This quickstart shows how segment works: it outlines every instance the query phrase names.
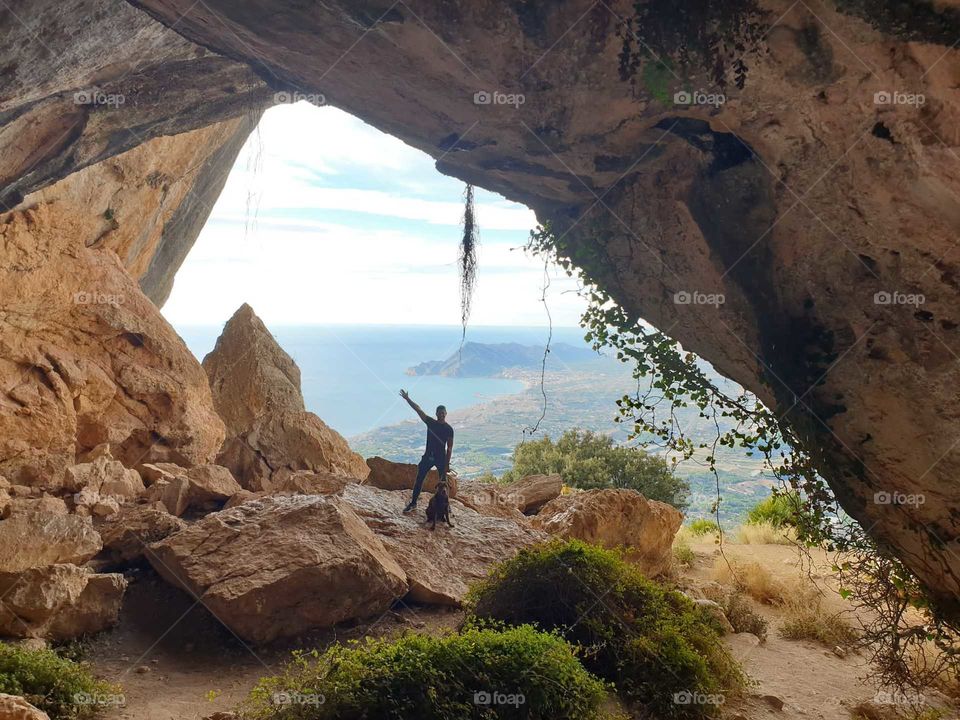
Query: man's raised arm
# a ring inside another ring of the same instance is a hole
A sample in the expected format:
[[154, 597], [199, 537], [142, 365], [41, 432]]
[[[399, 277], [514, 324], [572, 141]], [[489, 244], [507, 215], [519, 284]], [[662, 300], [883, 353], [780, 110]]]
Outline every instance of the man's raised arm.
[[418, 415], [424, 422], [429, 424], [430, 418], [422, 409], [419, 405], [412, 400], [406, 390], [402, 389], [400, 391], [400, 395]]

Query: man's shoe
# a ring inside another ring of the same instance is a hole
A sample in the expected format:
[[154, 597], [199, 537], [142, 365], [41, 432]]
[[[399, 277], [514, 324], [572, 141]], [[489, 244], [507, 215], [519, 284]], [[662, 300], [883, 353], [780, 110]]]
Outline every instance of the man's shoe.
[[406, 506], [403, 511], [403, 514], [409, 514], [416, 510], [416, 505], [412, 503]]

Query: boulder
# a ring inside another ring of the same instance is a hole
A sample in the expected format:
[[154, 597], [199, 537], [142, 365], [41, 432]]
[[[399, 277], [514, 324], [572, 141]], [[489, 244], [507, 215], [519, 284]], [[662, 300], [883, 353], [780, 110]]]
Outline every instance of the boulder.
[[0, 693], [0, 720], [50, 720], [49, 716], [38, 708], [31, 704], [23, 697], [4, 693]]
[[57, 563], [68, 563], [83, 564], [99, 552], [102, 546], [100, 535], [94, 529], [89, 519], [75, 515], [63, 515], [46, 512], [37, 512], [30, 514], [19, 514], [4, 520], [0, 520], [0, 572], [13, 573]]
[[146, 545], [163, 539], [185, 528], [186, 523], [168, 512], [161, 502], [150, 505], [129, 506], [121, 509], [119, 513], [99, 525], [98, 529], [102, 538], [103, 548], [98, 558], [113, 566], [129, 565], [142, 559]]
[[271, 494], [290, 494], [325, 495], [341, 493], [347, 484], [356, 481], [347, 477], [326, 472], [298, 471], [277, 471]]
[[70, 513], [66, 503], [63, 499], [48, 494], [44, 494], [39, 497], [21, 498], [8, 498], [0, 514], [4, 519], [19, 514], [31, 515], [37, 513], [45, 513], [55, 515], [66, 515]]
[[680, 511], [662, 502], [647, 500], [640, 492], [624, 489], [597, 489], [562, 495], [547, 503], [533, 519], [533, 526], [560, 537], [578, 539], [610, 548], [624, 547], [628, 558], [635, 563], [649, 576], [656, 576], [669, 569], [672, 557], [672, 542], [682, 522], [683, 515]]
[[149, 561], [164, 579], [198, 597], [216, 618], [243, 639], [260, 643], [349, 620], [368, 617], [386, 611], [395, 600], [407, 593], [406, 575], [373, 533], [347, 504], [335, 497], [300, 495], [262, 498], [209, 515], [181, 531], [150, 546]]
[[227, 426], [227, 436], [216, 462], [228, 468], [246, 490], [268, 491], [274, 474], [282, 470], [326, 471], [363, 479], [368, 471], [361, 457], [352, 451], [344, 438], [325, 424], [319, 417], [305, 410], [300, 384], [300, 372], [294, 361], [279, 345], [249, 305], [243, 304], [228, 321], [212, 352], [203, 359], [203, 367], [207, 373], [215, 406]]
[[258, 419], [274, 411], [305, 411], [305, 406], [301, 391], [301, 377], [299, 367], [277, 342], [264, 324], [248, 304], [243, 304], [227, 322], [213, 350], [203, 360], [202, 365], [207, 374], [213, 395], [215, 408], [222, 419], [230, 436], [238, 436], [250, 430]]
[[245, 503], [249, 501], [263, 497], [264, 493], [251, 491], [251, 490], [242, 489], [234, 494], [225, 504], [223, 509], [229, 509]]
[[482, 515], [507, 519], [526, 526], [530, 521], [518, 508], [515, 499], [504, 491], [506, 486], [496, 483], [490, 483], [472, 479], [462, 479], [458, 483], [456, 499], [465, 506]]
[[405, 515], [401, 512], [407, 500], [405, 492], [383, 490], [368, 485], [348, 484], [343, 491], [342, 498], [367, 524], [406, 573], [409, 584], [408, 599], [415, 602], [445, 605], [458, 605], [463, 599], [470, 583], [484, 577], [492, 565], [507, 559], [522, 548], [544, 539], [544, 534], [507, 519], [482, 515], [466, 507], [456, 500], [450, 500], [452, 528], [440, 523], [432, 533], [427, 527], [423, 508], [415, 514]]
[[506, 486], [504, 490], [505, 494], [513, 499], [518, 509], [525, 514], [535, 514], [547, 503], [560, 495], [563, 485], [562, 478], [558, 474], [544, 475], [529, 475]]
[[158, 502], [162, 504], [171, 515], [179, 516], [185, 513], [189, 505], [189, 498], [190, 480], [185, 476], [180, 476], [167, 480], [158, 480], [151, 484], [144, 494], [143, 499], [148, 502], [154, 503]]
[[[161, 474], [149, 473], [155, 478], [143, 494], [143, 498], [150, 502], [161, 502], [171, 515], [181, 516], [189, 509], [218, 509], [231, 497], [242, 489], [230, 471], [221, 465], [203, 464], [188, 469], [182, 468], [175, 470], [176, 466], [168, 466]], [[173, 475], [173, 471], [181, 474]]]
[[190, 468], [185, 475], [189, 479], [188, 502], [189, 506], [197, 506], [207, 503], [224, 503], [241, 488], [229, 470], [221, 465], [205, 464]]
[[127, 468], [121, 463], [112, 459], [108, 456], [101, 456], [90, 462], [71, 466], [66, 469], [63, 487], [67, 491], [77, 493], [84, 490], [90, 490], [102, 497], [112, 497], [119, 502], [134, 500], [144, 491], [145, 487], [140, 475], [137, 471]]
[[100, 631], [116, 623], [127, 582], [121, 574], [98, 574], [89, 569], [70, 564], [55, 564], [12, 573], [0, 573], [0, 596], [4, 597], [0, 609], [0, 635], [8, 637], [40, 637], [52, 640], [66, 640]]
[[[414, 464], [393, 462], [378, 456], [366, 459], [366, 464], [369, 469], [369, 473], [366, 477], [365, 483], [374, 487], [386, 490], [412, 490], [417, 476], [418, 466]], [[435, 468], [428, 472], [423, 485], [423, 491], [434, 493], [439, 479], [439, 475]], [[448, 472], [448, 492], [451, 497], [457, 497], [458, 481], [454, 474]]]
[[186, 474], [188, 469], [174, 463], [156, 462], [158, 463], [146, 463], [138, 465], [136, 469], [139, 473], [145, 485], [148, 486], [159, 480], [171, 480], [176, 477]]

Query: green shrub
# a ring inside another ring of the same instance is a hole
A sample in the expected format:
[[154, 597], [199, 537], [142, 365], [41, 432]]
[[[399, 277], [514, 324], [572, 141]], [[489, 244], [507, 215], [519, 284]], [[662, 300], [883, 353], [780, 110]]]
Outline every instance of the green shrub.
[[580, 489], [611, 488], [632, 489], [642, 493], [646, 498], [665, 502], [683, 510], [689, 502], [689, 483], [675, 475], [674, 470], [663, 457], [652, 455], [639, 448], [617, 445], [611, 437], [587, 431], [568, 430], [555, 443], [548, 437], [518, 445], [513, 452], [513, 467], [501, 477], [501, 482], [508, 483], [532, 474], [559, 474], [566, 485]]
[[504, 629], [473, 627], [442, 637], [411, 634], [394, 641], [374, 639], [333, 646], [324, 652], [294, 653], [294, 660], [281, 675], [262, 679], [241, 708], [241, 716], [253, 720], [345, 720], [376, 719], [461, 720], [467, 718], [549, 718], [587, 720], [602, 718], [601, 704], [607, 698], [606, 686], [583, 668], [570, 645], [559, 637], [528, 626]]
[[91, 717], [101, 710], [122, 704], [123, 700], [117, 687], [94, 678], [85, 665], [71, 661], [50, 650], [31, 650], [11, 645], [0, 643], [0, 693], [19, 695], [48, 714], [53, 720]]
[[696, 558], [694, 552], [685, 539], [679, 539], [674, 542], [672, 549], [674, 560], [681, 566], [692, 566]]
[[709, 520], [705, 518], [699, 518], [692, 521], [688, 526], [690, 533], [694, 536], [699, 537], [708, 534], [712, 534], [719, 533], [719, 526], [715, 520]]
[[852, 627], [839, 614], [826, 612], [819, 603], [810, 603], [804, 606], [796, 605], [789, 606], [787, 615], [780, 629], [780, 636], [786, 639], [797, 640], [803, 639], [816, 641], [829, 648], [840, 646], [847, 647], [856, 643], [859, 638], [857, 631]]
[[802, 502], [798, 493], [793, 491], [784, 493], [775, 493], [758, 503], [748, 511], [748, 524], [759, 524], [768, 523], [774, 527], [778, 528], [787, 526], [796, 527], [802, 511]]
[[625, 702], [643, 707], [657, 717], [695, 717], [718, 714], [716, 697], [709, 702], [683, 703], [684, 696], [713, 696], [737, 692], [746, 681], [741, 669], [721, 645], [715, 621], [679, 592], [668, 590], [649, 580], [615, 552], [576, 541], [555, 541], [521, 551], [517, 556], [492, 569], [490, 576], [472, 588], [466, 601], [469, 622], [492, 620], [513, 625], [534, 624], [543, 629], [556, 631], [582, 648], [583, 661], [588, 670], [614, 683]]

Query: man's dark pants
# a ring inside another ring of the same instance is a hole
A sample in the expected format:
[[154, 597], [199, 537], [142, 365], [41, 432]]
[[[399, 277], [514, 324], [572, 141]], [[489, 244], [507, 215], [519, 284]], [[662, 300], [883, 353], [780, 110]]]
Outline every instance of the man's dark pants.
[[418, 471], [410, 504], [411, 506], [417, 503], [426, 476], [433, 467], [437, 468], [441, 480], [446, 480], [446, 457], [435, 458], [425, 454], [422, 458], [418, 465]]

